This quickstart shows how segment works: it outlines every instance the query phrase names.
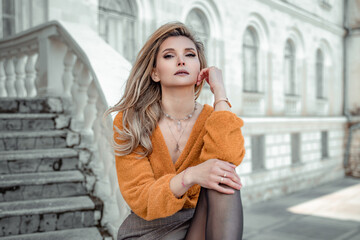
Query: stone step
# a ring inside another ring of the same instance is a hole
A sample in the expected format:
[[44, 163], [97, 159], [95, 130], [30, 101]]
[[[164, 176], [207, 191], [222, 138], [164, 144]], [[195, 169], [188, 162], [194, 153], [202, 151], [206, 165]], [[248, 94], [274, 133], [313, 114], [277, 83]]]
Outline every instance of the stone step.
[[93, 227], [89, 228], [84, 228], [74, 229], [62, 230], [46, 232], [18, 235], [14, 236], [0, 237], [0, 240], [50, 240], [48, 239], [55, 240], [89, 240], [103, 240], [103, 238], [101, 234], [97, 228]]
[[68, 131], [64, 130], [54, 130], [52, 131], [47, 131], [25, 132], [17, 132], [19, 131], [11, 132], [1, 132], [0, 137], [0, 151], [20, 150], [41, 149], [59, 148], [63, 148], [67, 147], [67, 136]]
[[4, 202], [45, 198], [55, 198], [64, 197], [85, 195], [87, 194], [85, 186], [83, 186], [84, 176], [80, 171], [64, 171], [62, 172], [27, 173], [17, 174], [0, 175], [0, 202]]
[[80, 196], [78, 197], [72, 197], [52, 199], [5, 202], [0, 202], [0, 237], [5, 236], [34, 233], [39, 232], [45, 232], [59, 230], [98, 226], [101, 214], [102, 205], [99, 200], [95, 199], [94, 200], [87, 196]]
[[54, 114], [56, 113], [0, 113], [0, 132], [19, 131], [29, 131], [50, 130], [61, 129], [65, 128], [69, 126], [70, 118], [69, 116]]
[[43, 97], [29, 98], [5, 97], [7, 98], [0, 98], [0, 113], [63, 113], [63, 104], [60, 98]]
[[20, 173], [43, 172], [66, 171], [71, 170], [75, 170], [77, 169], [79, 153], [75, 149], [65, 148], [61, 148], [57, 149], [51, 149], [41, 150], [37, 149], [33, 150], [27, 150], [7, 151], [1, 152], [0, 157], [0, 174], [13, 174]]
[[49, 113], [43, 114], [29, 114], [15, 113], [13, 114], [0, 114], [0, 131], [12, 131], [16, 130], [20, 131], [39, 130], [55, 130], [55, 119], [57, 115]]

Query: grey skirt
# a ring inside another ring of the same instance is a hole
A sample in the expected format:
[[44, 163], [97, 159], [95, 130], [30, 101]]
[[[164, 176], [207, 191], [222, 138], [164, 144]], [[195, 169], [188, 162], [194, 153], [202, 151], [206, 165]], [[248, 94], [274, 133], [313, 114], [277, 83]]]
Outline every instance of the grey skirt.
[[195, 209], [183, 209], [171, 216], [164, 218], [157, 219], [149, 221], [144, 220], [132, 212], [125, 220], [120, 227], [118, 231], [117, 240], [128, 240], [132, 239], [145, 240], [157, 240], [161, 239], [165, 240], [169, 239], [174, 240], [180, 240], [184, 239], [192, 218], [194, 213]]

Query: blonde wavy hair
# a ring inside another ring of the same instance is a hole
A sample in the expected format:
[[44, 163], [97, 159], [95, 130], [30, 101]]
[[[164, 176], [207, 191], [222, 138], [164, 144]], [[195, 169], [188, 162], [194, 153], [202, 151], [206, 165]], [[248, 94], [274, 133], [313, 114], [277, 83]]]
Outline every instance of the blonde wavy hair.
[[[138, 146], [142, 146], [143, 152], [136, 152], [144, 157], [152, 153], [152, 145], [150, 137], [162, 115], [163, 114], [160, 103], [162, 95], [160, 82], [152, 81], [151, 74], [156, 65], [156, 59], [160, 46], [167, 38], [175, 36], [184, 36], [193, 41], [196, 47], [200, 64], [200, 70], [207, 67], [204, 51], [204, 46], [186, 26], [180, 22], [171, 22], [163, 25], [159, 28], [150, 36], [145, 44], [140, 51], [136, 59], [126, 83], [124, 94], [118, 103], [108, 109], [104, 114], [104, 118], [112, 112], [123, 112], [122, 122], [123, 130], [114, 125], [114, 130], [119, 133], [119, 138], [124, 144], [117, 144], [113, 138], [112, 143], [116, 155], [121, 156], [127, 155], [133, 152]], [[198, 87], [194, 84], [196, 100], [199, 96], [205, 80]]]

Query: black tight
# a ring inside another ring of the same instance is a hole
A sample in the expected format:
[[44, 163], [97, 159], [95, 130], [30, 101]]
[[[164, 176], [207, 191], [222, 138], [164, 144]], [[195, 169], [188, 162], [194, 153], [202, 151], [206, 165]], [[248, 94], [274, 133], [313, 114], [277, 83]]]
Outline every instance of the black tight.
[[236, 189], [234, 194], [223, 194], [211, 189], [201, 188], [199, 197], [196, 209], [185, 239], [188, 240], [241, 240], [243, 232], [243, 212], [240, 191]]

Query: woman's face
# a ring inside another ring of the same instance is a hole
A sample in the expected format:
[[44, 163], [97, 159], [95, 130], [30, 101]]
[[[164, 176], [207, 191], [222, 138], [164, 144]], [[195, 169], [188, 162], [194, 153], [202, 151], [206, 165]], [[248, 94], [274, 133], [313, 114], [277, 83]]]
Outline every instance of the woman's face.
[[155, 82], [159, 82], [164, 87], [170, 87], [193, 86], [195, 85], [198, 75], [200, 71], [200, 63], [195, 45], [192, 40], [186, 37], [182, 36], [168, 37], [160, 46], [160, 48], [156, 58], [156, 67], [153, 69], [152, 78]]

